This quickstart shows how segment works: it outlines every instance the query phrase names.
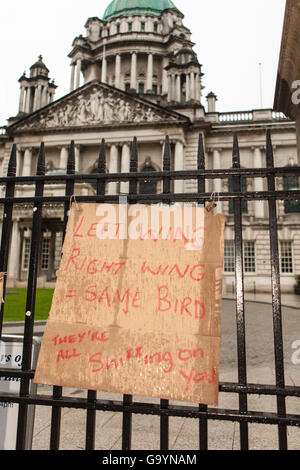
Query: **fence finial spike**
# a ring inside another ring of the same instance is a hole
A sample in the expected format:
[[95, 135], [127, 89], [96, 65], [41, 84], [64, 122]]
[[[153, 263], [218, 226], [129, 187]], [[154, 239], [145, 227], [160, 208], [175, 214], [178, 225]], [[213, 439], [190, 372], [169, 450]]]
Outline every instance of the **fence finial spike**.
[[267, 129], [266, 134], [266, 161], [267, 167], [271, 167], [270, 168], [274, 167], [274, 159], [272, 142], [271, 133], [270, 129]]
[[16, 176], [16, 153], [17, 147], [16, 149], [16, 144], [13, 144], [10, 156], [8, 167], [7, 176]]
[[75, 144], [74, 140], [72, 140], [70, 145], [68, 158], [67, 169], [67, 174], [74, 174], [75, 172]]
[[38, 159], [37, 166], [37, 175], [45, 175], [45, 149], [44, 142], [41, 142], [40, 146]]
[[239, 168], [240, 166], [240, 154], [239, 149], [238, 136], [236, 132], [234, 133], [233, 144], [233, 168]]

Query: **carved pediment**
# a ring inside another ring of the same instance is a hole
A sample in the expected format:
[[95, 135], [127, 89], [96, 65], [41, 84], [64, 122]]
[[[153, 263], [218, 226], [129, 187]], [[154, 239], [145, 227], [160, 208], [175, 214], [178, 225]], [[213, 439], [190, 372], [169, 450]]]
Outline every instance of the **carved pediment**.
[[150, 123], [164, 121], [186, 121], [185, 117], [171, 111], [166, 110], [147, 101], [127, 94], [106, 85], [98, 83], [89, 84], [29, 116], [11, 126], [14, 130], [45, 130], [89, 126], [93, 126], [130, 123], [133, 124]]

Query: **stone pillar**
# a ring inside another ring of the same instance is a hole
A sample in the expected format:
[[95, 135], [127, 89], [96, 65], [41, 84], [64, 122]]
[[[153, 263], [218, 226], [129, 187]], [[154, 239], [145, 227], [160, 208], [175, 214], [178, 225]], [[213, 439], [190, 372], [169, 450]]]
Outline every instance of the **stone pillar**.
[[23, 112], [24, 110], [24, 101], [25, 91], [25, 87], [23, 84], [21, 87], [20, 97], [19, 106], [19, 112]]
[[[253, 156], [254, 164], [254, 168], [262, 168], [263, 164], [262, 159], [262, 151], [261, 153], [262, 148], [260, 147], [253, 147], [252, 149], [254, 153]], [[254, 202], [255, 206], [255, 217], [258, 218], [264, 218], [264, 201], [256, 201]], [[254, 191], [259, 191], [259, 192], [263, 191], [263, 179], [261, 178], [254, 178]]]
[[28, 147], [25, 150], [24, 154], [23, 169], [23, 176], [31, 176], [32, 157], [32, 148]]
[[175, 101], [176, 97], [176, 93], [175, 90], [176, 90], [175, 86], [176, 82], [176, 78], [175, 74], [172, 74], [171, 92], [171, 101]]
[[71, 65], [71, 75], [70, 90], [71, 92], [74, 91], [75, 87], [75, 69], [76, 65], [73, 63]]
[[48, 93], [47, 86], [44, 86], [43, 92], [42, 94], [41, 107], [43, 107], [47, 105], [48, 97]]
[[[109, 173], [118, 173], [118, 147], [116, 144], [112, 144], [110, 150], [110, 158], [109, 169]], [[108, 184], [108, 194], [111, 195], [116, 195], [117, 193], [118, 182], [111, 182], [109, 183]]]
[[152, 92], [153, 86], [153, 54], [151, 53], [148, 54], [147, 72], [146, 91], [147, 92]]
[[75, 145], [75, 171], [80, 172], [80, 149], [81, 149], [80, 145]]
[[102, 61], [102, 65], [101, 78], [101, 82], [103, 83], [107, 83], [107, 60], [105, 55], [104, 54]]
[[172, 100], [172, 77], [170, 74], [168, 77], [168, 102], [171, 102]]
[[195, 75], [193, 71], [190, 75], [190, 99], [193, 100], [195, 99]]
[[[220, 170], [221, 168], [221, 157], [222, 149], [214, 149], [213, 152], [213, 169], [216, 170]], [[216, 201], [218, 198], [218, 193], [222, 193], [222, 180], [220, 179], [214, 179], [213, 182], [213, 191], [215, 194]], [[217, 206], [215, 210], [215, 213], [221, 213], [222, 211], [222, 204], [221, 202], [217, 202]]]
[[115, 65], [115, 87], [120, 89], [121, 87], [121, 56], [118, 52], [118, 54], [116, 54]]
[[163, 58], [162, 65], [163, 69], [162, 74], [162, 93], [164, 94], [168, 94], [169, 87], [168, 84], [168, 74], [167, 70], [165, 70], [166, 65], [167, 67], [168, 62], [166, 58]]
[[60, 157], [60, 169], [67, 169], [68, 157], [68, 148], [66, 146], [62, 146], [61, 148]]
[[79, 88], [80, 87], [81, 71], [81, 63], [82, 63], [81, 59], [78, 59], [77, 62], [76, 69], [77, 67], [76, 80], [76, 88]]
[[42, 98], [42, 85], [40, 85], [42, 84], [38, 85], [36, 92], [37, 92], [37, 108], [35, 109], [39, 109], [41, 108]]
[[190, 74], [186, 74], [186, 102], [189, 102], [190, 100]]
[[38, 89], [36, 86], [34, 89], [34, 97], [33, 108], [33, 112], [37, 110], [38, 106]]
[[131, 73], [130, 84], [130, 88], [132, 91], [136, 91], [137, 85], [137, 54], [136, 52], [132, 52], [131, 59]]
[[19, 229], [18, 225], [18, 221], [14, 220], [12, 230], [12, 234], [11, 241], [9, 258], [8, 267], [8, 279], [13, 280], [18, 280], [19, 276], [20, 257], [21, 241]]
[[[182, 141], [176, 141], [175, 146], [175, 155], [174, 170], [177, 171], [183, 171], [184, 169], [184, 146]], [[184, 191], [184, 180], [175, 180], [174, 183], [174, 193], [183, 193]]]
[[26, 95], [25, 112], [28, 113], [29, 113], [30, 109], [30, 101], [31, 89], [29, 85], [27, 88], [26, 86]]
[[181, 75], [177, 75], [176, 78], [176, 100], [179, 104], [181, 101]]
[[195, 99], [196, 99], [198, 103], [199, 102], [201, 101], [201, 90], [200, 85], [201, 87], [200, 82], [200, 73], [197, 73], [196, 75], [196, 79], [195, 84], [196, 88]]
[[[122, 147], [121, 168], [121, 172], [124, 173], [129, 173], [130, 171], [130, 144], [126, 142], [127, 143], [123, 143]], [[129, 182], [121, 182], [120, 187], [120, 194], [128, 194], [129, 192]]]

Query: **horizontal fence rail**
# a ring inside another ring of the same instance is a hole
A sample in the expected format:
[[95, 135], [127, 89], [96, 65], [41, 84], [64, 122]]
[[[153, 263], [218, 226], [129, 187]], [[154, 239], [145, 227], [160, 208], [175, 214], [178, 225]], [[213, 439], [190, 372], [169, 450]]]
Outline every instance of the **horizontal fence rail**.
[[[7, 273], [12, 229], [13, 211], [16, 206], [34, 206], [32, 213], [32, 235], [27, 285], [26, 309], [24, 313], [24, 340], [22, 370], [0, 368], [0, 376], [20, 379], [21, 384], [19, 396], [6, 393], [0, 394], [0, 401], [19, 404], [19, 414], [16, 449], [24, 450], [29, 404], [50, 407], [52, 411], [49, 449], [54, 450], [60, 449], [62, 408], [82, 409], [86, 411], [85, 449], [95, 449], [95, 439], [98, 411], [122, 413], [122, 450], [131, 450], [132, 444], [133, 416], [137, 414], [154, 415], [160, 418], [160, 450], [168, 450], [170, 443], [170, 417], [180, 417], [199, 420], [199, 450], [209, 450], [209, 421], [229, 421], [239, 423], [240, 449], [249, 449], [249, 423], [272, 424], [278, 428], [278, 449], [288, 449], [287, 426], [300, 427], [300, 415], [287, 413], [285, 400], [289, 397], [300, 398], [300, 386], [286, 386], [284, 376], [282, 315], [278, 245], [278, 235], [276, 203], [280, 200], [299, 200], [300, 193], [296, 190], [276, 190], [276, 178], [286, 176], [300, 176], [300, 167], [275, 168], [270, 131], [266, 132], [267, 168], [240, 168], [240, 155], [237, 135], [234, 134], [232, 168], [225, 170], [206, 170], [202, 134], [199, 135], [197, 162], [197, 170], [171, 172], [171, 156], [169, 138], [165, 141], [162, 172], [138, 172], [138, 143], [134, 138], [131, 146], [130, 173], [105, 174], [106, 162], [106, 151], [104, 138], [100, 144], [97, 173], [85, 175], [75, 173], [74, 140], [70, 144], [66, 174], [46, 175], [44, 143], [40, 146], [36, 176], [16, 176], [16, 145], [12, 147], [7, 176], [0, 178], [0, 203], [3, 207], [2, 235], [0, 250], [0, 272]], [[63, 205], [63, 239], [65, 235], [70, 206], [74, 198], [75, 185], [83, 182], [94, 183], [96, 194], [76, 197], [77, 202], [119, 202], [120, 195], [106, 195], [106, 185], [110, 182], [129, 182], [129, 194], [125, 195], [129, 204], [160, 202], [171, 204], [177, 202], [193, 202], [204, 205], [212, 201], [212, 194], [205, 191], [205, 181], [216, 179], [233, 179], [233, 189], [229, 192], [220, 192], [215, 196], [221, 201], [232, 201], [234, 206], [236, 313], [237, 361], [237, 382], [221, 382], [219, 386], [220, 393], [236, 394], [238, 398], [237, 409], [210, 408], [202, 404], [196, 406], [174, 405], [165, 400], [155, 403], [145, 403], [125, 394], [122, 400], [99, 400], [95, 391], [86, 390], [86, 398], [64, 396], [63, 387], [53, 387], [51, 396], [39, 395], [31, 396], [30, 385], [34, 375], [31, 359], [35, 316], [35, 304], [38, 272], [37, 268], [42, 234], [43, 208], [52, 203]], [[275, 385], [248, 383], [247, 368], [245, 301], [244, 293], [242, 204], [244, 200], [266, 200], [269, 208], [269, 225], [271, 260], [272, 309]], [[248, 398], [252, 395], [276, 397], [276, 412], [249, 410]], [[263, 191], [242, 191], [241, 177], [266, 178], [268, 190]], [[197, 190], [191, 193], [173, 194], [170, 183], [175, 180], [196, 180]], [[162, 181], [162, 189], [160, 194], [138, 194], [138, 182], [145, 180], [150, 181]], [[46, 184], [64, 185], [64, 195], [45, 196]], [[21, 192], [24, 185], [31, 185], [35, 192], [30, 196], [15, 195], [17, 189]], [[0, 336], [2, 336], [5, 303], [1, 303], [0, 316]], [[3, 296], [5, 301], [7, 279], [4, 277]]]

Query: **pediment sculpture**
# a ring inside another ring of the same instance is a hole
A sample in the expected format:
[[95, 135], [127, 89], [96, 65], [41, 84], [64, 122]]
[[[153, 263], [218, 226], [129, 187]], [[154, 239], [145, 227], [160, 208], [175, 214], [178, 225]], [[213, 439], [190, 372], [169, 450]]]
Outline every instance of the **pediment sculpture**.
[[85, 125], [91, 125], [117, 123], [139, 123], [154, 122], [164, 120], [178, 120], [177, 115], [175, 118], [172, 114], [148, 105], [133, 97], [132, 99], [120, 93], [115, 92], [102, 86], [94, 86], [88, 92], [82, 92], [64, 99], [47, 107], [43, 113], [42, 109], [38, 114], [28, 118], [21, 125], [22, 129], [43, 128], [49, 129], [53, 128], [70, 127], [77, 127]]

